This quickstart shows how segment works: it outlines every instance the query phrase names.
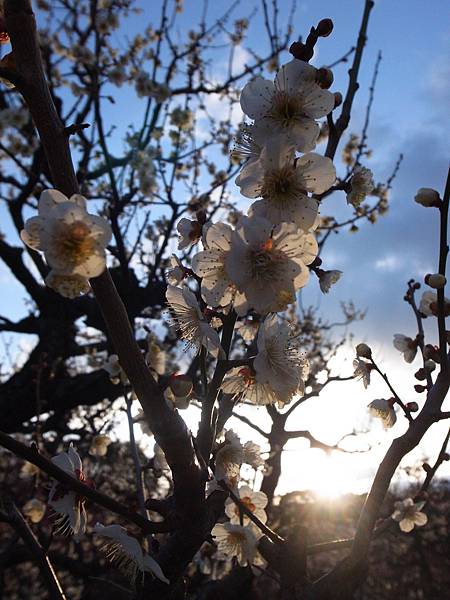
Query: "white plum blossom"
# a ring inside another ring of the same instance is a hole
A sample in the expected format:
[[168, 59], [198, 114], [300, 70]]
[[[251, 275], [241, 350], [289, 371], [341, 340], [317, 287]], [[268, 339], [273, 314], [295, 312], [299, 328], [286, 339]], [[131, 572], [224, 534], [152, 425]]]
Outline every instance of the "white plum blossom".
[[108, 356], [107, 361], [102, 365], [102, 369], [107, 371], [112, 383], [116, 385], [122, 382], [122, 385], [126, 385], [129, 383], [128, 379], [119, 362], [119, 358], [117, 354], [112, 354]]
[[148, 554], [144, 552], [138, 540], [127, 533], [126, 529], [116, 524], [105, 526], [98, 522], [93, 529], [96, 534], [112, 540], [103, 546], [109, 560], [114, 561], [118, 564], [120, 568], [134, 583], [139, 572], [148, 572], [161, 581], [167, 584], [171, 583], [164, 574], [158, 562]]
[[236, 180], [236, 184], [241, 188], [241, 193], [248, 198], [263, 198], [253, 203], [250, 209], [250, 214], [267, 218], [274, 225], [285, 222], [293, 222], [306, 232], [313, 228], [316, 222], [318, 213], [318, 201], [309, 196], [307, 192], [322, 193], [334, 183], [336, 175], [331, 159], [312, 153], [306, 154], [296, 160], [293, 145], [278, 136], [269, 139], [258, 160], [247, 163]]
[[112, 442], [111, 438], [106, 435], [102, 434], [94, 437], [92, 441], [91, 445], [89, 449], [89, 454], [96, 456], [105, 456], [107, 453], [108, 447]]
[[177, 286], [183, 281], [186, 276], [186, 273], [180, 260], [175, 254], [172, 254], [170, 258], [170, 267], [166, 273], [167, 282], [171, 285]]
[[372, 192], [374, 188], [373, 175], [371, 170], [358, 164], [353, 171], [353, 175], [350, 180], [350, 190], [347, 194], [347, 203], [350, 204], [356, 208], [362, 203], [366, 196]]
[[429, 286], [435, 289], [440, 289], [445, 286], [445, 285], [447, 281], [445, 276], [439, 273], [436, 273], [432, 274], [427, 274], [425, 277], [425, 283]]
[[147, 337], [147, 346], [146, 361], [153, 373], [157, 375], [164, 375], [166, 368], [166, 353], [161, 349], [156, 341], [155, 337], [151, 332]]
[[[72, 534], [79, 536], [85, 532], [87, 519], [84, 504], [85, 499], [77, 494], [77, 493], [66, 488], [63, 484], [55, 482], [50, 489], [48, 503], [56, 513], [60, 515], [57, 521], [58, 532], [65, 534]], [[88, 485], [92, 485], [91, 481], [86, 479], [84, 474], [80, 457], [71, 444], [67, 452], [63, 452], [59, 454], [51, 459], [54, 464], [79, 481]]]
[[261, 447], [253, 441], [247, 441], [243, 447], [243, 462], [249, 465], [256, 470], [260, 467], [264, 466], [265, 462], [261, 455]]
[[384, 428], [391, 428], [395, 423], [397, 419], [395, 411], [393, 407], [393, 402], [390, 398], [389, 400], [383, 399], [374, 399], [368, 406], [369, 411], [371, 415], [375, 417], [380, 418], [383, 424]]
[[184, 109], [179, 106], [170, 112], [170, 123], [174, 126], [183, 131], [190, 131], [193, 126], [193, 114], [191, 110], [187, 108]]
[[245, 299], [237, 290], [227, 273], [225, 266], [226, 258], [230, 250], [230, 243], [233, 229], [228, 225], [221, 222], [209, 225], [204, 234], [204, 244], [206, 249], [196, 254], [192, 260], [192, 268], [195, 274], [202, 278], [201, 287], [201, 294], [206, 303], [213, 307], [220, 306], [225, 306], [230, 304], [233, 300], [237, 308], [244, 305]]
[[192, 347], [198, 350], [203, 346], [215, 357], [223, 353], [220, 343], [219, 335], [206, 320], [201, 310], [196, 297], [185, 285], [181, 288], [169, 285], [166, 294], [167, 301], [174, 314], [174, 318], [170, 323], [179, 329], [181, 336], [186, 342], [188, 347]]
[[226, 433], [224, 442], [217, 451], [215, 458], [215, 477], [216, 481], [224, 481], [232, 487], [236, 487], [240, 477], [240, 470], [244, 455], [244, 450], [239, 438], [231, 429]]
[[405, 361], [408, 363], [412, 363], [413, 362], [417, 352], [417, 342], [411, 338], [406, 336], [402, 334], [394, 334], [394, 340], [393, 344], [396, 349], [403, 353]]
[[187, 248], [192, 245], [196, 244], [201, 238], [202, 234], [202, 228], [201, 224], [197, 221], [193, 221], [186, 218], [181, 218], [177, 225], [177, 229], [179, 236], [178, 249], [181, 250]]
[[357, 379], [361, 379], [366, 390], [370, 383], [370, 377], [371, 365], [365, 361], [358, 358], [353, 360], [353, 365], [354, 369], [353, 377]]
[[321, 270], [318, 276], [319, 278], [319, 282], [320, 290], [324, 293], [328, 293], [332, 285], [338, 282], [342, 275], [342, 271], [338, 270], [333, 270], [325, 271]]
[[277, 394], [268, 385], [257, 381], [255, 371], [250, 367], [244, 366], [242, 367], [234, 367], [225, 376], [221, 385], [222, 391], [235, 397], [241, 397], [241, 399], [256, 405], [263, 405], [274, 404], [278, 402]]
[[292, 223], [284, 223], [274, 228], [268, 220], [257, 217], [242, 217], [232, 234], [230, 250], [225, 258], [225, 268], [230, 278], [239, 291], [244, 294], [249, 308], [253, 308], [260, 315], [287, 309], [287, 305], [294, 302], [296, 291], [305, 285], [309, 278], [309, 270], [307, 266], [316, 258], [318, 247], [314, 235], [305, 234]]
[[[438, 300], [436, 292], [427, 291], [423, 293], [419, 306], [419, 310], [423, 315], [428, 316], [437, 316], [438, 310]], [[450, 305], [450, 301], [448, 298], [444, 298], [444, 304], [446, 308]]]
[[[264, 524], [267, 520], [267, 515], [264, 509], [267, 505], [268, 499], [265, 493], [260, 491], [256, 492], [251, 489], [248, 485], [243, 485], [239, 487], [237, 495], [239, 496], [240, 502], [258, 518]], [[243, 513], [241, 516], [239, 506], [230, 498], [228, 498], [225, 503], [225, 513], [232, 524], [238, 524], [247, 525], [251, 522], [249, 517]]]
[[267, 137], [268, 134], [281, 133], [294, 142], [297, 150], [301, 152], [308, 152], [315, 147], [320, 128], [315, 120], [328, 114], [333, 110], [335, 101], [334, 94], [327, 90], [323, 90], [316, 82], [316, 69], [304, 61], [294, 59], [279, 69], [274, 82], [266, 80], [259, 76], [246, 84], [241, 94], [240, 101], [242, 110], [247, 116], [255, 121], [254, 130], [260, 136]]
[[25, 224], [25, 228], [21, 232], [21, 238], [30, 248], [42, 251], [48, 264], [52, 269], [54, 275], [73, 276], [79, 276], [83, 278], [91, 278], [100, 275], [104, 270], [106, 265], [105, 248], [111, 237], [111, 229], [106, 220], [100, 217], [86, 213], [86, 200], [83, 196], [76, 194], [68, 198], [58, 190], [50, 189], [41, 193], [38, 206], [38, 216], [28, 219]]
[[39, 523], [43, 518], [45, 514], [46, 510], [46, 505], [38, 499], [34, 498], [28, 501], [22, 508], [22, 511], [27, 518], [33, 523]]
[[235, 326], [235, 329], [243, 339], [246, 342], [252, 342], [256, 335], [260, 324], [259, 320], [253, 319], [244, 319], [244, 320], [237, 322]]
[[227, 522], [222, 524], [216, 524], [212, 530], [211, 534], [215, 540], [217, 544], [219, 555], [225, 558], [231, 558], [236, 557], [239, 565], [242, 566], [253, 563], [257, 553], [257, 539], [254, 528], [249, 526], [245, 527], [240, 525]]
[[286, 322], [279, 322], [276, 315], [269, 315], [265, 320], [258, 332], [257, 344], [258, 352], [253, 363], [256, 374], [256, 381], [271, 388], [279, 403], [288, 403], [296, 394], [303, 395], [306, 381], [309, 373], [309, 365], [305, 354], [301, 351], [298, 336], [294, 335], [292, 330]]
[[400, 530], [406, 533], [411, 532], [414, 528], [416, 526], [420, 527], [425, 525], [428, 521], [427, 515], [425, 513], [421, 512], [425, 504], [426, 501], [414, 502], [412, 498], [407, 498], [402, 501], [395, 502], [395, 510], [391, 517], [399, 523]]
[[259, 159], [263, 147], [255, 141], [253, 134], [253, 125], [244, 124], [240, 129], [236, 137], [234, 146], [231, 152], [231, 157], [239, 161], [245, 160], [247, 165], [253, 161]]

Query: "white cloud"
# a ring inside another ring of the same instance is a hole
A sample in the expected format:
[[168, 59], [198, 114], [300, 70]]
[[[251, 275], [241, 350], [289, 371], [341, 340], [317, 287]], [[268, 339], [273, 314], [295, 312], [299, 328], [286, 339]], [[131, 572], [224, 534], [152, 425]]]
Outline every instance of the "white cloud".
[[399, 270], [403, 267], [404, 263], [403, 259], [401, 259], [398, 255], [390, 254], [382, 258], [375, 261], [375, 269], [382, 271], [389, 272], [394, 272]]

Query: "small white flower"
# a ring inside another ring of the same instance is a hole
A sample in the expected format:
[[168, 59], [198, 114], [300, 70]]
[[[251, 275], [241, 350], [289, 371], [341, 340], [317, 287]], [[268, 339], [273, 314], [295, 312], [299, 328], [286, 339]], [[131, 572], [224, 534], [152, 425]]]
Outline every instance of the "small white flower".
[[155, 340], [154, 335], [150, 333], [147, 338], [148, 349], [146, 355], [146, 361], [152, 371], [158, 375], [164, 375], [166, 367], [166, 354], [159, 346]]
[[211, 306], [226, 306], [232, 301], [234, 292], [233, 285], [225, 269], [225, 259], [229, 252], [232, 229], [229, 225], [220, 222], [211, 225], [208, 229], [205, 236], [205, 243], [206, 249], [196, 254], [192, 260], [192, 268], [195, 274], [202, 278], [201, 287], [202, 296], [207, 304]]
[[319, 284], [320, 288], [323, 293], [328, 293], [332, 285], [338, 282], [341, 277], [342, 271], [338, 270], [322, 271], [319, 274]]
[[425, 283], [431, 287], [435, 289], [440, 289], [445, 286], [445, 285], [447, 281], [445, 276], [439, 273], [434, 273], [436, 274], [427, 274], [425, 277]]
[[183, 131], [190, 131], [193, 126], [193, 114], [191, 110], [187, 108], [183, 110], [181, 107], [177, 107], [170, 113], [170, 121], [172, 125], [178, 128]]
[[169, 285], [166, 294], [167, 301], [174, 313], [175, 317], [172, 321], [173, 325], [177, 326], [180, 332], [182, 339], [186, 340], [188, 347], [192, 347], [198, 350], [203, 346], [215, 357], [224, 352], [221, 347], [218, 333], [209, 325], [201, 311], [197, 300], [194, 294], [185, 286], [181, 288]]
[[219, 554], [224, 558], [231, 558], [236, 557], [240, 566], [245, 566], [248, 564], [252, 564], [256, 556], [257, 550], [256, 546], [257, 540], [254, 528], [250, 527], [245, 527], [227, 522], [223, 524], [216, 524], [212, 530], [211, 535], [214, 537], [218, 547]]
[[317, 243], [313, 234], [305, 234], [292, 223], [284, 223], [274, 228], [268, 220], [257, 217], [242, 217], [231, 237], [231, 248], [225, 259], [225, 268], [230, 278], [246, 299], [248, 308], [252, 308], [260, 314], [285, 310], [289, 304], [295, 302], [295, 291], [305, 286], [309, 278], [309, 270], [307, 266], [315, 259], [318, 249]]
[[22, 510], [25, 516], [30, 519], [31, 523], [39, 523], [45, 515], [46, 509], [46, 505], [41, 501], [35, 498], [31, 499], [23, 506]]
[[[254, 492], [247, 484], [239, 487], [237, 495], [242, 503], [249, 510], [264, 524], [267, 520], [267, 516], [264, 510], [268, 501], [266, 494], [263, 492]], [[241, 516], [239, 506], [230, 498], [228, 498], [225, 503], [225, 514], [229, 517], [231, 524], [240, 524], [241, 520]], [[251, 522], [249, 517], [242, 513], [242, 524], [247, 525]]]
[[261, 405], [274, 404], [278, 402], [278, 398], [275, 392], [267, 385], [257, 381], [255, 371], [250, 367], [236, 367], [230, 370], [226, 375], [221, 385], [221, 389], [227, 394], [237, 397], [241, 397], [240, 399], [256, 405]]
[[143, 551], [137, 539], [127, 534], [126, 529], [116, 524], [104, 526], [98, 522], [94, 528], [94, 532], [99, 535], [113, 540], [103, 547], [109, 560], [116, 562], [121, 570], [130, 578], [132, 582], [135, 582], [138, 572], [148, 572], [166, 584], [170, 584], [170, 582], [164, 574], [158, 562], [149, 555]]
[[228, 431], [225, 437], [225, 441], [219, 448], [215, 457], [215, 478], [218, 482], [223, 480], [232, 487], [236, 487], [240, 477], [240, 470], [243, 459], [243, 448], [238, 436], [231, 431]]
[[411, 532], [414, 528], [416, 526], [420, 527], [425, 525], [428, 521], [427, 515], [425, 513], [421, 512], [425, 504], [425, 501], [414, 503], [413, 498], [407, 498], [402, 501], [397, 501], [395, 504], [395, 510], [391, 517], [399, 523], [400, 530], [406, 533]]
[[361, 379], [365, 388], [369, 386], [370, 382], [370, 378], [371, 364], [357, 358], [353, 362], [353, 366], [355, 370], [352, 376], [358, 379]]
[[319, 127], [315, 120], [326, 115], [334, 109], [334, 94], [327, 90], [322, 90], [316, 83], [316, 69], [307, 63], [297, 59], [293, 59], [279, 70], [274, 83], [259, 76], [255, 78], [246, 85], [242, 91], [240, 101], [242, 110], [246, 115], [255, 120], [254, 128], [263, 136], [279, 133], [285, 134], [296, 145], [296, 149], [301, 152], [306, 152], [314, 148], [319, 132]]
[[184, 279], [186, 277], [186, 273], [180, 260], [177, 256], [173, 254], [170, 258], [170, 267], [171, 268], [167, 269], [166, 276], [168, 283], [175, 286], [179, 285]]
[[420, 188], [417, 193], [415, 197], [415, 202], [425, 207], [435, 207], [439, 206], [441, 202], [439, 194], [436, 190], [429, 188]]
[[45, 259], [56, 275], [72, 276], [76, 275], [85, 278], [91, 278], [99, 275], [104, 271], [106, 262], [105, 249], [111, 237], [111, 229], [106, 220], [100, 217], [86, 213], [86, 199], [80, 195], [74, 195], [69, 199], [59, 191], [50, 189], [43, 191], [39, 199], [38, 216], [27, 220], [24, 228], [21, 232], [21, 237], [25, 244], [34, 249], [44, 252]]
[[243, 462], [251, 466], [256, 470], [260, 467], [264, 466], [265, 462], [261, 455], [261, 449], [259, 445], [251, 441], [249, 441], [244, 444], [243, 449]]
[[304, 392], [304, 385], [309, 373], [309, 366], [305, 354], [301, 351], [298, 337], [293, 334], [291, 329], [286, 322], [279, 322], [276, 315], [269, 315], [259, 329], [257, 341], [258, 353], [253, 362], [257, 382], [267, 385], [274, 393], [278, 401], [284, 404], [290, 401], [296, 393], [301, 396]]
[[413, 362], [417, 352], [417, 342], [411, 338], [406, 336], [402, 334], [394, 334], [394, 340], [393, 344], [396, 349], [403, 353], [405, 361], [408, 363], [412, 363]]
[[249, 214], [266, 218], [274, 225], [286, 222], [293, 222], [304, 231], [308, 231], [315, 226], [318, 213], [318, 201], [308, 195], [308, 192], [321, 193], [328, 189], [334, 183], [336, 175], [332, 161], [328, 158], [312, 153], [305, 154], [300, 158], [295, 158], [294, 147], [283, 138], [277, 136], [268, 140], [262, 151], [259, 159], [245, 164], [235, 182], [240, 188], [243, 195], [250, 198], [263, 198], [252, 204]]
[[[72, 534], [79, 536], [85, 532], [87, 519], [84, 504], [85, 499], [74, 492], [69, 490], [62, 484], [54, 482], [50, 490], [48, 503], [60, 516], [57, 521], [58, 532], [64, 534]], [[82, 463], [80, 457], [71, 444], [67, 452], [63, 452], [52, 458], [52, 462], [57, 466], [76, 479], [87, 485], [92, 485], [91, 481], [86, 479], [82, 467]]]
[[368, 406], [370, 414], [376, 417], [381, 419], [384, 427], [389, 428], [393, 427], [397, 419], [392, 400], [378, 399], [374, 399]]
[[372, 192], [374, 188], [373, 175], [371, 169], [357, 165], [354, 170], [353, 175], [350, 180], [351, 191], [347, 195], [347, 203], [353, 205], [356, 209], [362, 203], [366, 196]]
[[112, 442], [111, 438], [106, 435], [98, 435], [93, 438], [91, 445], [89, 449], [89, 454], [96, 456], [105, 456], [107, 453], [108, 447]]
[[112, 383], [116, 385], [122, 382], [122, 385], [126, 385], [129, 383], [128, 379], [119, 362], [119, 358], [117, 354], [109, 355], [107, 361], [103, 364], [102, 368], [108, 373]]
[[187, 248], [192, 245], [197, 243], [201, 239], [202, 233], [202, 228], [201, 224], [197, 221], [193, 221], [186, 218], [181, 218], [177, 225], [177, 229], [179, 236], [178, 249], [181, 250]]
[[[422, 296], [419, 307], [419, 311], [426, 316], [437, 316], [438, 312], [438, 301], [436, 292], [425, 291]], [[444, 297], [444, 305], [446, 310], [450, 304], [450, 300]]]

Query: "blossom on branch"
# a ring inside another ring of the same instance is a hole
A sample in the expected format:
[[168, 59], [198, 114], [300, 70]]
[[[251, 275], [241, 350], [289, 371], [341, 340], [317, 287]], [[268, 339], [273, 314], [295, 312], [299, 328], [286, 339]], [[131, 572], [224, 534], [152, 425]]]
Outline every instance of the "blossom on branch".
[[393, 344], [396, 349], [403, 353], [404, 358], [407, 363], [411, 363], [413, 362], [417, 352], [417, 341], [413, 339], [402, 334], [394, 334], [394, 340]]
[[46, 510], [46, 505], [38, 499], [34, 498], [28, 501], [22, 508], [24, 515], [29, 518], [32, 523], [39, 523], [43, 518], [45, 514]]
[[110, 539], [111, 541], [105, 544], [103, 548], [109, 560], [116, 563], [123, 572], [134, 583], [139, 572], [148, 572], [161, 581], [167, 584], [171, 583], [164, 574], [158, 562], [149, 555], [143, 551], [137, 539], [127, 534], [126, 529], [116, 524], [105, 526], [97, 522], [94, 528], [94, 532], [99, 535]]
[[[87, 518], [84, 504], [85, 498], [78, 495], [77, 493], [66, 488], [63, 484], [54, 482], [50, 490], [48, 503], [60, 517], [56, 521], [59, 533], [69, 535], [72, 533], [77, 536], [82, 535], [85, 531]], [[85, 478], [80, 457], [71, 444], [67, 452], [63, 452], [52, 458], [54, 464], [79, 481], [92, 487], [93, 481]]]
[[412, 498], [407, 498], [402, 501], [397, 501], [395, 504], [395, 510], [391, 517], [399, 523], [400, 530], [406, 533], [411, 532], [414, 528], [416, 526], [420, 527], [425, 525], [428, 521], [427, 515], [425, 513], [421, 512], [426, 502], [422, 501], [415, 503]]
[[240, 101], [243, 112], [249, 117], [255, 121], [254, 128], [255, 134], [264, 138], [274, 133], [284, 133], [295, 145], [297, 151], [308, 152], [314, 148], [319, 134], [319, 126], [315, 120], [329, 114], [334, 108], [334, 94], [327, 90], [321, 89], [316, 82], [317, 69], [305, 62], [298, 59], [294, 59], [279, 69], [274, 82], [266, 80], [259, 76], [248, 82], [242, 91]]
[[288, 324], [284, 321], [280, 323], [275, 315], [269, 315], [260, 327], [257, 340], [258, 353], [253, 361], [257, 382], [267, 385], [274, 393], [278, 401], [283, 404], [289, 402], [296, 395], [303, 395], [305, 387], [305, 382], [309, 374], [309, 366], [305, 353], [301, 352], [298, 336], [294, 335]]
[[347, 203], [352, 205], [356, 208], [358, 208], [368, 194], [372, 192], [374, 188], [373, 175], [371, 170], [358, 164], [353, 171], [353, 175], [349, 181], [351, 189], [347, 196]]
[[216, 357], [223, 352], [218, 334], [207, 321], [201, 310], [196, 297], [185, 285], [181, 288], [169, 285], [166, 294], [167, 301], [174, 314], [171, 324], [177, 327], [182, 337], [186, 342], [187, 346], [199, 350], [203, 346], [214, 356]]
[[374, 399], [368, 406], [370, 414], [378, 418], [380, 418], [383, 424], [384, 428], [389, 428], [393, 427], [397, 419], [395, 411], [393, 407], [394, 403], [393, 399], [386, 400], [384, 399]]
[[231, 237], [231, 248], [225, 259], [225, 268], [230, 278], [239, 291], [244, 294], [249, 307], [261, 314], [285, 310], [287, 306], [295, 301], [295, 292], [306, 285], [309, 278], [309, 271], [307, 267], [316, 257], [318, 250], [317, 242], [312, 234], [305, 234], [292, 223], [283, 223], [274, 227], [266, 218], [252, 217], [242, 217]]
[[361, 379], [365, 388], [369, 387], [370, 381], [371, 364], [365, 361], [358, 358], [353, 360], [353, 365], [354, 369], [353, 377], [357, 379]]
[[231, 558], [236, 557], [239, 565], [244, 567], [248, 564], [252, 564], [257, 554], [257, 538], [255, 534], [255, 528], [247, 526], [246, 527], [228, 522], [221, 524], [216, 524], [212, 530], [211, 534], [215, 540], [217, 544], [219, 554], [224, 558]]
[[248, 198], [263, 198], [251, 204], [250, 214], [267, 218], [274, 225], [285, 222], [294, 222], [306, 232], [313, 228], [317, 220], [318, 210], [318, 201], [308, 195], [308, 192], [321, 193], [328, 189], [334, 183], [336, 174], [333, 164], [330, 159], [311, 152], [296, 160], [293, 145], [280, 136], [276, 136], [269, 139], [263, 149], [260, 158], [245, 165], [236, 180], [236, 184], [241, 188], [241, 193]]
[[21, 238], [30, 248], [44, 252], [45, 258], [55, 275], [76, 276], [87, 278], [96, 277], [104, 271], [106, 263], [105, 249], [111, 237], [111, 229], [106, 220], [101, 217], [87, 213], [86, 208], [86, 200], [83, 196], [76, 194], [68, 198], [57, 190], [49, 189], [41, 193], [38, 206], [38, 216], [28, 219], [25, 224], [25, 228], [21, 232]]
[[[240, 502], [258, 518], [262, 523], [266, 523], [267, 519], [267, 515], [264, 509], [267, 505], [268, 499], [265, 493], [260, 491], [258, 492], [253, 491], [248, 485], [239, 486], [238, 494]], [[238, 504], [236, 504], [232, 498], [228, 498], [225, 503], [225, 515], [230, 518], [230, 523], [235, 524], [241, 524], [241, 518], [243, 525], [247, 525], [251, 522], [249, 517], [245, 514], [241, 512]]]

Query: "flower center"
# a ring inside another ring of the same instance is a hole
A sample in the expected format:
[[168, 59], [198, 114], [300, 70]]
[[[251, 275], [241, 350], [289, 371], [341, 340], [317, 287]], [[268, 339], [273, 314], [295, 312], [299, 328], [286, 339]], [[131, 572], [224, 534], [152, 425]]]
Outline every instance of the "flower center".
[[299, 96], [294, 96], [290, 95], [285, 91], [279, 90], [274, 93], [271, 114], [272, 118], [280, 122], [283, 127], [288, 127], [292, 121], [302, 115], [302, 98]]
[[56, 241], [57, 246], [60, 253], [67, 261], [77, 265], [81, 264], [87, 260], [93, 253], [95, 246], [95, 240], [90, 236], [91, 230], [83, 221], [77, 221], [69, 225], [64, 225], [58, 233]]
[[[249, 496], [245, 496], [241, 498], [240, 499], [241, 503], [249, 510], [253, 513], [256, 509], [256, 505], [252, 502], [250, 497]], [[235, 505], [235, 513], [238, 517], [240, 513], [238, 505]]]
[[274, 249], [273, 244], [273, 240], [270, 238], [257, 249], [251, 249], [249, 253], [251, 274], [254, 279], [267, 281], [271, 280], [276, 276], [280, 263], [282, 260], [282, 253], [278, 250]]
[[300, 194], [304, 194], [305, 191], [299, 184], [294, 166], [289, 163], [280, 168], [269, 171], [265, 173], [261, 194], [263, 198], [270, 200], [282, 205], [290, 203], [296, 200]]

